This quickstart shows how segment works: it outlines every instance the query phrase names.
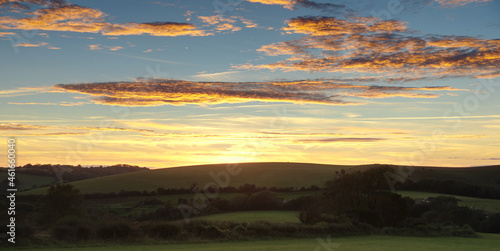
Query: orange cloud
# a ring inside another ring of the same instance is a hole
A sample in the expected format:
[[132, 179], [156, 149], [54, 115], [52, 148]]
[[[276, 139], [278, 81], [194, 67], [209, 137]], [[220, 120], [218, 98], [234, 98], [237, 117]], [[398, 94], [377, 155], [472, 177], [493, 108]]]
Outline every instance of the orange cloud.
[[14, 36], [17, 35], [16, 33], [12, 32], [0, 32], [0, 37]]
[[346, 7], [344, 5], [329, 3], [319, 3], [314, 1], [308, 0], [246, 0], [246, 1], [254, 3], [258, 3], [266, 5], [280, 5], [287, 9], [293, 10], [298, 6], [309, 8], [316, 9], [327, 12], [333, 12]]
[[49, 128], [46, 126], [30, 125], [26, 124], [22, 124], [4, 123], [0, 123], [0, 131], [18, 131], [33, 130], [37, 130]]
[[434, 0], [437, 2], [441, 5], [445, 7], [454, 7], [461, 6], [472, 3], [478, 3], [489, 2], [492, 0]]
[[314, 36], [328, 36], [337, 35], [356, 34], [373, 32], [378, 33], [383, 33], [399, 31], [406, 31], [406, 24], [400, 21], [390, 20], [379, 21], [370, 25], [369, 23], [361, 21], [354, 21], [342, 20], [331, 17], [299, 17], [287, 21], [288, 26], [282, 29], [289, 32], [307, 34]]
[[30, 102], [24, 103], [12, 102], [8, 102], [8, 104], [19, 105], [52, 105], [69, 106], [80, 106], [86, 104], [90, 104], [87, 102], [68, 102], [64, 101], [60, 103], [42, 103]]
[[258, 3], [266, 5], [281, 5], [285, 8], [289, 9], [293, 9], [297, 1], [295, 0], [246, 0], [246, 1], [254, 3]]
[[[435, 98], [439, 96], [435, 91], [460, 91], [450, 87], [406, 87], [346, 84], [347, 80], [309, 80], [265, 82], [199, 82], [165, 79], [156, 79], [147, 81], [127, 82], [119, 82], [76, 84], [63, 84], [54, 86], [54, 91], [74, 92], [91, 95], [94, 102], [100, 104], [130, 106], [146, 106], [200, 104], [239, 103], [255, 101], [272, 102], [313, 103], [331, 105], [355, 105], [361, 103], [348, 100], [348, 98], [378, 98], [397, 97], [420, 98]], [[422, 94], [421, 91], [428, 91]]]
[[235, 24], [239, 19], [247, 28], [250, 24], [248, 22], [252, 20], [243, 19], [243, 18], [239, 16], [223, 17], [219, 15], [215, 15], [211, 16], [200, 16], [198, 17], [202, 22], [215, 27], [211, 30], [218, 31], [238, 31], [242, 29], [241, 27], [235, 26]]
[[404, 74], [410, 78], [435, 77], [459, 77], [464, 76], [473, 77], [477, 76], [494, 77], [500, 69], [500, 39], [482, 39], [470, 37], [414, 35], [414, 33], [407, 31], [405, 23], [393, 20], [379, 21], [368, 19], [344, 20], [327, 17], [300, 17], [288, 21], [284, 30], [291, 33], [307, 34], [307, 36], [297, 39], [263, 46], [258, 50], [270, 56], [289, 55], [289, 59], [269, 64], [259, 65], [246, 64], [232, 67], [238, 69], [263, 69], [289, 71], [301, 71], [362, 72], [392, 74]]
[[35, 44], [31, 43], [20, 43], [13, 46], [22, 47], [38, 47], [45, 46], [49, 43], [44, 42], [40, 42]]
[[116, 36], [123, 35], [140, 35], [147, 34], [153, 36], [203, 36], [208, 35], [202, 30], [197, 29], [194, 25], [187, 23], [165, 22], [141, 23], [137, 23], [113, 24], [105, 21], [106, 14], [97, 9], [89, 8], [76, 5], [62, 5], [54, 7], [40, 9], [33, 12], [24, 13], [32, 15], [32, 17], [20, 18], [16, 18], [5, 16], [0, 18], [0, 29], [34, 30], [65, 31], [88, 33], [100, 33], [104, 35]]
[[383, 138], [327, 138], [325, 139], [307, 139], [297, 140], [294, 142], [307, 143], [326, 143], [345, 142], [352, 142], [356, 143], [365, 142], [374, 142], [378, 141], [387, 140]]
[[99, 131], [121, 131], [140, 132], [155, 132], [154, 130], [144, 129], [140, 129], [124, 128], [120, 128], [112, 127], [114, 128], [108, 127], [68, 127], [68, 129], [77, 130]]

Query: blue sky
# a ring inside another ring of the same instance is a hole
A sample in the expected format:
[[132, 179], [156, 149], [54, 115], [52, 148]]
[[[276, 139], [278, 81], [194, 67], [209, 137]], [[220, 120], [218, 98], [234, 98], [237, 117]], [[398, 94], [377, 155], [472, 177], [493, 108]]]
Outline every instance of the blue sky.
[[179, 165], [252, 161], [280, 161], [349, 164], [381, 163], [448, 166], [494, 165], [499, 163], [500, 121], [498, 94], [500, 71], [500, 2], [483, 0], [359, 1], [258, 0], [172, 1], [34, 1], [2, 0], [1, 4], [0, 33], [1, 105], [0, 132], [3, 136], [18, 138], [21, 163], [100, 164], [128, 163], [151, 167], [167, 167]]

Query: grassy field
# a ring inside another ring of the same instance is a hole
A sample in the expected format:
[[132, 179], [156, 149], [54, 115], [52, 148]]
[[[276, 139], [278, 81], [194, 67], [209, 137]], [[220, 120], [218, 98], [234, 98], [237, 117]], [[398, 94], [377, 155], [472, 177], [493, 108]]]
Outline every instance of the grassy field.
[[[36, 187], [39, 187], [48, 185], [53, 184], [57, 182], [57, 178], [54, 176], [46, 176], [27, 174], [20, 172], [16, 173], [16, 179], [17, 179], [19, 183], [17, 187], [19, 191], [32, 189]], [[9, 177], [7, 172], [5, 169], [1, 169], [0, 172], [0, 181], [2, 181]]]
[[437, 237], [403, 237], [381, 236], [362, 236], [335, 238], [328, 239], [327, 236], [320, 236], [314, 239], [297, 239], [267, 240], [236, 242], [206, 243], [167, 244], [155, 245], [104, 246], [86, 247], [43, 248], [19, 249], [24, 250], [50, 251], [57, 250], [80, 251], [94, 250], [111, 251], [124, 251], [141, 250], [146, 251], [167, 250], [171, 251], [180, 250], [190, 250], [194, 251], [199, 250], [214, 250], [212, 251], [227, 250], [245, 251], [254, 250], [279, 251], [301, 250], [330, 251], [338, 250], [355, 251], [384, 251], [388, 250], [395, 251], [434, 250], [444, 251], [448, 250], [457, 251], [468, 251], [472, 250], [491, 251], [498, 251], [500, 246], [500, 235], [488, 234], [481, 234], [479, 238]]
[[488, 199], [477, 198], [452, 195], [441, 194], [425, 192], [407, 191], [396, 191], [403, 196], [407, 196], [414, 199], [422, 199], [430, 197], [445, 196], [451, 196], [459, 199], [458, 205], [461, 206], [473, 207], [474, 209], [483, 210], [487, 212], [496, 213], [500, 213], [500, 200]]
[[[163, 202], [168, 202], [174, 206], [178, 205], [178, 198], [189, 199], [195, 195], [192, 193], [189, 194], [182, 194], [166, 195], [150, 197], [120, 197], [96, 199], [90, 199], [85, 202], [86, 207], [91, 208], [97, 208], [114, 211], [123, 216], [132, 215], [145, 212], [146, 213], [152, 212], [164, 205], [157, 205], [153, 206], [149, 205], [140, 205], [140, 202], [149, 199], [155, 198]], [[278, 196], [286, 200], [294, 199], [300, 197], [314, 194], [319, 192], [307, 191], [299, 192], [277, 192]], [[228, 200], [238, 195], [242, 195], [239, 193], [220, 193], [217, 197]]]
[[300, 223], [300, 222], [297, 216], [299, 212], [291, 211], [246, 211], [242, 212], [235, 212], [216, 214], [205, 216], [197, 217], [193, 217], [192, 220], [222, 221], [243, 222], [266, 221], [274, 223], [286, 223], [284, 222]]
[[[170, 188], [188, 188], [193, 182], [202, 188], [207, 184], [214, 182], [214, 178], [210, 175], [210, 171], [216, 174], [220, 172], [226, 172], [227, 164], [219, 164], [217, 165], [205, 165], [182, 167], [160, 169], [121, 174], [72, 182], [82, 193], [113, 192], [119, 192], [120, 190], [137, 191], [150, 191], [155, 190], [159, 187]], [[240, 173], [236, 175], [229, 175], [228, 185], [237, 187], [246, 183], [258, 186], [295, 187], [309, 187], [312, 185], [317, 185], [321, 186], [329, 179], [333, 178], [335, 171], [345, 170], [356, 166], [344, 166], [298, 163], [245, 163], [236, 165], [235, 169], [241, 169]], [[25, 192], [25, 194], [42, 194], [46, 192], [47, 188], [43, 188]]]
[[[193, 193], [189, 194], [167, 195], [151, 197], [121, 197], [97, 199], [88, 200], [85, 204], [89, 207], [106, 209], [115, 211], [121, 215], [130, 215], [145, 212], [151, 212], [162, 206], [162, 205], [153, 206], [139, 205], [141, 201], [152, 198], [156, 198], [163, 202], [170, 202], [173, 206], [177, 205], [178, 198], [182, 198], [189, 199], [193, 197]], [[401, 195], [410, 197], [416, 200], [430, 197], [445, 196], [452, 196], [460, 200], [458, 203], [461, 206], [473, 207], [476, 209], [492, 213], [500, 213], [500, 200], [487, 199], [450, 195], [425, 192], [407, 191], [396, 191]], [[317, 192], [305, 191], [307, 192], [282, 192], [278, 193], [279, 196], [287, 200], [294, 199], [303, 196], [311, 195], [317, 193], [321, 193], [321, 191]], [[223, 199], [229, 199], [242, 194], [236, 193], [220, 193], [219, 197]], [[220, 215], [216, 217], [223, 217]]]
[[[216, 174], [220, 172], [226, 172], [228, 164], [218, 164], [214, 165], [204, 165], [168, 168], [121, 174], [72, 182], [82, 193], [117, 192], [121, 190], [136, 191], [152, 191], [159, 187], [174, 188], [188, 187], [195, 182], [201, 188], [208, 184], [214, 182], [214, 178], [210, 175], [211, 171]], [[371, 168], [375, 165], [366, 165], [350, 166], [277, 162], [273, 163], [247, 163], [235, 164], [237, 169], [242, 169], [238, 175], [229, 175], [228, 185], [237, 187], [246, 183], [259, 186], [292, 187], [308, 187], [312, 185], [323, 186], [326, 181], [333, 178], [336, 171], [343, 169], [349, 172]], [[479, 185], [500, 186], [500, 166], [490, 166], [488, 167], [460, 168], [428, 167], [412, 167], [413, 171], [411, 179], [417, 181], [423, 179], [445, 180], [452, 179]], [[48, 188], [43, 188], [24, 192], [26, 194], [44, 194]], [[123, 184], [127, 184], [124, 188]]]

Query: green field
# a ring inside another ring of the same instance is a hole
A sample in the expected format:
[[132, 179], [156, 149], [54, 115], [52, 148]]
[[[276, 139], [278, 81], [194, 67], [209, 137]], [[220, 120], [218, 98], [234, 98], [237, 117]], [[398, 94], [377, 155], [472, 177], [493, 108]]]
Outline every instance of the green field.
[[[193, 197], [194, 193], [188, 194], [179, 194], [144, 197], [117, 197], [97, 199], [90, 199], [86, 200], [85, 205], [88, 208], [96, 208], [114, 211], [123, 216], [136, 214], [139, 213], [147, 213], [152, 212], [161, 207], [164, 205], [157, 205], [153, 206], [149, 205], [140, 205], [140, 202], [149, 199], [155, 198], [163, 202], [168, 202], [174, 206], [178, 205], [178, 199], [181, 198], [189, 199]], [[302, 191], [300, 192], [277, 192], [278, 196], [286, 200], [294, 199], [300, 197], [314, 194], [319, 192], [309, 191]], [[241, 193], [220, 193], [217, 197], [228, 200], [236, 196], [241, 195]]]
[[500, 235], [488, 234], [480, 234], [480, 238], [438, 237], [403, 237], [381, 236], [360, 236], [336, 238], [327, 239], [327, 236], [319, 236], [313, 239], [295, 239], [267, 240], [236, 242], [206, 243], [170, 244], [152, 245], [140, 245], [118, 246], [110, 245], [106, 246], [84, 247], [38, 248], [18, 249], [23, 250], [52, 251], [57, 250], [80, 251], [94, 250], [111, 251], [124, 251], [141, 250], [146, 251], [167, 250], [171, 251], [174, 250], [211, 250], [215, 251], [226, 250], [246, 251], [253, 250], [280, 251], [300, 250], [329, 251], [339, 250], [354, 251], [364, 251], [368, 250], [373, 251], [412, 251], [416, 250], [463, 251], [477, 250], [486, 251], [498, 251], [500, 246]]
[[[209, 173], [227, 172], [228, 164], [215, 164], [213, 165], [202, 165], [159, 169], [107, 176], [72, 182], [83, 193], [103, 193], [118, 192], [122, 190], [133, 191], [152, 191], [159, 187], [170, 188], [187, 188], [194, 184], [201, 188], [208, 184], [213, 183], [214, 179]], [[234, 164], [236, 169], [242, 169], [239, 174], [228, 176], [227, 185], [237, 187], [246, 183], [258, 186], [274, 187], [308, 187], [312, 185], [323, 186], [326, 181], [333, 178], [336, 171], [343, 169], [349, 172], [366, 170], [377, 165], [356, 165], [351, 166], [276, 162], [269, 163], [248, 163]], [[457, 180], [473, 184], [499, 187], [500, 183], [500, 166], [490, 166], [486, 167], [460, 168], [428, 167], [411, 167], [412, 173], [411, 179], [415, 181], [423, 179], [446, 180]], [[44, 194], [48, 188], [42, 188], [24, 192], [24, 194]], [[398, 166], [392, 166], [397, 170]], [[227, 181], [223, 178], [223, 182]]]
[[492, 213], [500, 213], [500, 200], [490, 199], [486, 199], [470, 197], [451, 195], [432, 193], [427, 192], [405, 191], [396, 191], [403, 196], [407, 196], [416, 200], [420, 199], [424, 199], [429, 197], [446, 196], [451, 196], [459, 199], [458, 205], [461, 206], [473, 207], [474, 209], [481, 210]]
[[[57, 183], [57, 178], [54, 176], [46, 176], [27, 174], [19, 172], [17, 172], [16, 175], [16, 180], [19, 182], [17, 188], [20, 191], [32, 189], [49, 185]], [[0, 172], [0, 181], [2, 181], [9, 177], [7, 172], [5, 169], [1, 169]]]
[[245, 211], [241, 212], [232, 212], [228, 213], [214, 214], [206, 216], [197, 217], [193, 217], [192, 220], [220, 221], [245, 222], [263, 221], [267, 221], [273, 223], [286, 223], [284, 222], [300, 223], [300, 222], [297, 216], [299, 212], [291, 211]]
[[[205, 165], [159, 169], [146, 171], [135, 172], [95, 178], [80, 181], [72, 182], [82, 193], [117, 192], [121, 190], [134, 191], [150, 191], [155, 190], [159, 187], [170, 188], [189, 188], [191, 184], [195, 183], [202, 189], [206, 184], [213, 183], [214, 180], [210, 173], [226, 172], [228, 165], [224, 164], [216, 165]], [[237, 187], [246, 183], [258, 186], [295, 187], [309, 187], [312, 185], [322, 186], [326, 181], [333, 178], [336, 171], [343, 169], [349, 169], [356, 166], [344, 166], [298, 163], [244, 163], [236, 165], [235, 169], [241, 169], [240, 173], [236, 175], [229, 175], [228, 186]], [[25, 192], [25, 194], [43, 194], [48, 188], [43, 188]]]

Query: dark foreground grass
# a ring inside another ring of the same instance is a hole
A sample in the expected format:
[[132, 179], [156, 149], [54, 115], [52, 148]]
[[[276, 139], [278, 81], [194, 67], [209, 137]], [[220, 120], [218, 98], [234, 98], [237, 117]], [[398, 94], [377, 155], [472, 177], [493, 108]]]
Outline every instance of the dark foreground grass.
[[383, 236], [361, 236], [334, 238], [327, 238], [327, 236], [319, 236], [315, 239], [290, 239], [249, 241], [206, 243], [167, 244], [147, 245], [131, 245], [127, 246], [115, 245], [87, 247], [70, 247], [58, 248], [54, 247], [46, 248], [38, 248], [16, 249], [19, 250], [27, 250], [48, 251], [57, 250], [80, 251], [100, 250], [105, 251], [129, 251], [142, 250], [146, 251], [167, 250], [219, 250], [234, 250], [238, 251], [261, 250], [276, 251], [281, 250], [285, 251], [296, 250], [335, 250], [364, 251], [368, 250], [375, 251], [384, 251], [388, 250], [395, 251], [434, 250], [445, 251], [449, 250], [456, 251], [483, 250], [481, 251], [498, 251], [500, 246], [500, 235], [490, 234], [480, 234], [478, 238], [440, 237], [405, 237]]

